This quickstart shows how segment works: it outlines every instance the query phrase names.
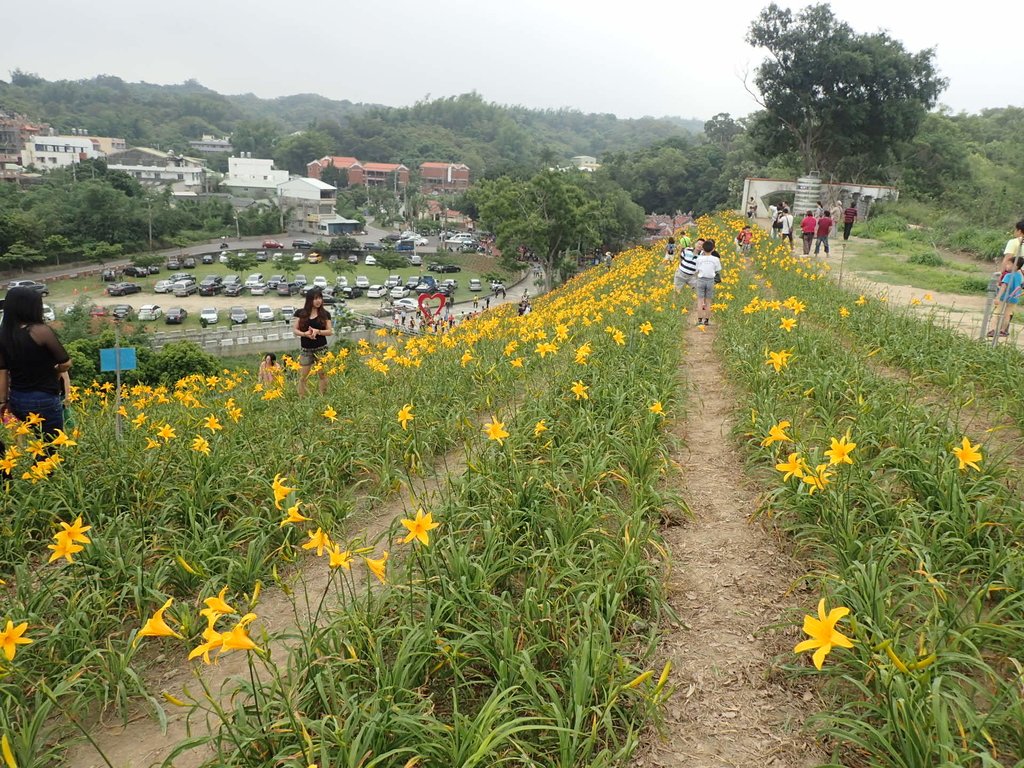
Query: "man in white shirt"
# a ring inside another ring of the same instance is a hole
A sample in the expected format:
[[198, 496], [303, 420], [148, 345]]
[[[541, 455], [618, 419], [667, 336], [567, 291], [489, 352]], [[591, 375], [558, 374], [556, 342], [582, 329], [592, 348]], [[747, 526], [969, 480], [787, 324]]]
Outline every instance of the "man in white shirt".
[[780, 231], [773, 226], [778, 216], [778, 208], [775, 204], [769, 205], [769, 234], [771, 239], [776, 239]]
[[713, 240], [708, 239], [703, 242], [702, 248], [696, 259], [696, 287], [697, 297], [696, 312], [698, 325], [709, 326], [710, 309], [714, 298], [716, 280], [721, 272], [722, 266]]
[[783, 214], [781, 218], [782, 226], [780, 230], [780, 233], [783, 239], [789, 239], [791, 251], [793, 247], [793, 234], [792, 230], [794, 221], [792, 214], [790, 214], [788, 210], [784, 210]]

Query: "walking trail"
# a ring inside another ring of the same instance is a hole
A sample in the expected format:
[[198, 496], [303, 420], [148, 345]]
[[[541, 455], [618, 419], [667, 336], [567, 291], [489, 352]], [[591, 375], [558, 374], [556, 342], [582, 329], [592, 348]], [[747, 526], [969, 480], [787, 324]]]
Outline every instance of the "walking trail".
[[745, 478], [744, 467], [730, 436], [736, 399], [712, 348], [714, 329], [690, 328], [686, 338], [686, 373], [689, 389], [686, 420], [675, 427], [681, 446], [675, 460], [681, 468], [681, 490], [692, 511], [693, 519], [664, 531], [673, 567], [668, 576], [669, 600], [680, 621], [663, 640], [662, 655], [672, 662], [675, 692], [667, 705], [665, 735], [637, 760], [637, 766], [704, 768], [731, 766], [747, 768], [808, 768], [824, 761], [812, 738], [800, 729], [814, 709], [815, 691], [773, 674], [775, 657], [790, 655], [798, 637], [790, 621], [800, 613], [813, 611], [814, 596], [790, 594], [802, 571], [766, 530], [750, 520], [759, 503], [757, 492]]

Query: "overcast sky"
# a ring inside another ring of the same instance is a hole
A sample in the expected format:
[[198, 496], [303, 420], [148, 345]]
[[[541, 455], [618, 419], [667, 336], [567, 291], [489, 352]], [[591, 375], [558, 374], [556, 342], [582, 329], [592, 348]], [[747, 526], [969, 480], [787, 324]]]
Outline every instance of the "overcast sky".
[[[722, 111], [739, 117], [758, 109], [741, 81], [764, 57], [743, 39], [766, 0], [706, 0], [700, 3], [675, 0], [335, 0], [178, 0], [170, 4], [145, 0], [49, 0], [41, 7], [23, 6], [18, 34], [5, 34], [0, 49], [0, 78], [16, 67], [51, 79], [79, 79], [107, 73], [131, 81], [174, 83], [193, 78], [221, 93], [252, 93], [265, 97], [311, 92], [338, 99], [396, 105], [476, 90], [489, 101], [540, 108], [572, 107], [587, 112], [611, 112], [623, 117], [675, 115], [705, 119]], [[951, 81], [940, 102], [959, 112], [1023, 104], [1024, 47], [1013, 32], [1014, 14], [1006, 4], [980, 0], [965, 4], [860, 0], [833, 4], [835, 13], [861, 33], [885, 29], [912, 51], [935, 46], [939, 71]]]

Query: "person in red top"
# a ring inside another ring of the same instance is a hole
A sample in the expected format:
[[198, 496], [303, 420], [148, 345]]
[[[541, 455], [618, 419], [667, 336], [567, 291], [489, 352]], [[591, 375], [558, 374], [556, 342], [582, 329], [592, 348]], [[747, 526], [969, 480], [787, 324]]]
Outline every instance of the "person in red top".
[[826, 256], [829, 255], [829, 238], [833, 225], [833, 221], [827, 211], [817, 220], [815, 252], [816, 257], [823, 245]]
[[817, 224], [817, 220], [809, 209], [801, 222], [801, 226], [803, 245], [803, 255], [809, 255], [811, 246], [814, 238]]
[[843, 211], [843, 223], [844, 221], [843, 238], [845, 242], [849, 239], [854, 221], [857, 219], [858, 213], [856, 206], [852, 203]]
[[743, 253], [747, 253], [751, 248], [753, 237], [750, 225], [745, 225], [736, 238], [737, 245], [739, 246]]

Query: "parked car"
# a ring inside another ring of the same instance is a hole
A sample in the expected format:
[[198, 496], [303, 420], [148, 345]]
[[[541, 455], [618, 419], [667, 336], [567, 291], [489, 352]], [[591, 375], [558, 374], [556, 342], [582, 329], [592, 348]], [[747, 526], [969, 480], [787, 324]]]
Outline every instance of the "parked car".
[[365, 289], [363, 290], [370, 288], [370, 283], [368, 277], [364, 275], [356, 276], [355, 287]]
[[371, 254], [367, 254], [364, 262], [366, 266], [376, 266], [377, 262], [376, 257]]
[[258, 322], [269, 322], [274, 320], [275, 312], [269, 305], [258, 305], [256, 311]]
[[362, 288], [354, 286], [347, 286], [341, 289], [341, 295], [347, 299], [350, 299], [362, 297], [364, 292]]
[[252, 296], [264, 295], [268, 292], [268, 288], [267, 284], [262, 282], [257, 284], [249, 286], [250, 292]]
[[219, 255], [218, 260], [220, 264], [227, 264], [230, 257], [229, 253], [223, 252]]
[[442, 265], [438, 262], [430, 262], [427, 267], [427, 271], [434, 272], [439, 271]]
[[292, 320], [296, 311], [294, 307], [290, 305], [285, 305], [280, 308], [282, 318], [288, 321]]
[[148, 268], [149, 275], [153, 275], [160, 274], [161, 270], [160, 266], [156, 264], [152, 264]]
[[347, 258], [347, 262], [354, 265], [358, 264], [359, 260], [358, 255], [354, 254], [350, 254]]
[[428, 238], [421, 236], [414, 238], [414, 242], [416, 246], [428, 246], [429, 242]]
[[385, 246], [378, 243], [369, 242], [365, 243], [363, 247], [365, 251], [382, 251], [386, 249]]
[[299, 291], [299, 287], [292, 283], [282, 280], [278, 284], [275, 290], [278, 296], [289, 296], [297, 294]]
[[128, 282], [122, 282], [118, 283], [115, 283], [107, 287], [106, 293], [111, 296], [126, 296], [134, 293], [138, 293], [142, 291], [142, 286], [136, 283]]
[[396, 251], [401, 252], [413, 252], [415, 249], [414, 241], [410, 240], [399, 240], [395, 246]]
[[269, 257], [265, 250], [261, 250], [256, 252], [256, 262], [267, 262]]
[[[44, 320], [48, 322], [52, 322], [56, 320], [56, 314], [52, 306], [48, 304], [43, 304], [43, 316]], [[0, 317], [2, 317], [1, 313]]]
[[443, 287], [448, 286], [453, 290], [458, 288], [458, 280], [449, 278], [441, 281], [440, 285]]
[[391, 288], [402, 285], [402, 279], [400, 275], [389, 275], [387, 279], [384, 284], [386, 287]]
[[162, 310], [158, 305], [150, 304], [146, 304], [141, 307], [137, 316], [138, 320], [143, 321], [152, 321], [158, 319], [162, 314]]
[[200, 296], [213, 296], [219, 294], [224, 288], [221, 277], [216, 275], [207, 275], [199, 285], [198, 291]]
[[226, 288], [232, 285], [238, 285], [241, 289], [242, 283], [240, 276], [234, 274], [224, 275], [222, 282]]
[[393, 299], [400, 299], [405, 298], [410, 294], [409, 290], [402, 285], [397, 285], [399, 286], [392, 287], [389, 292], [389, 296]]
[[184, 308], [178, 307], [170, 307], [164, 315], [165, 319], [165, 324], [182, 324], [187, 319], [188, 313]]
[[119, 320], [126, 320], [130, 319], [134, 313], [134, 309], [131, 305], [123, 304], [118, 304], [113, 307], [111, 311], [111, 316]]
[[184, 272], [179, 272], [170, 275], [168, 279], [172, 282], [187, 281], [196, 282], [194, 275]]
[[307, 285], [308, 281], [304, 274], [296, 274], [293, 279], [293, 281], [300, 289], [306, 285]]
[[178, 281], [174, 283], [172, 293], [177, 297], [185, 297], [198, 292], [198, 285], [193, 281]]
[[110, 311], [108, 307], [103, 306], [99, 305], [92, 305], [89, 310], [90, 317], [105, 317], [109, 316]]
[[32, 280], [13, 280], [8, 283], [8, 290], [19, 287], [30, 288], [37, 291], [43, 296], [47, 296], [49, 293], [47, 286], [45, 284]]
[[173, 291], [174, 282], [170, 280], [158, 280], [154, 286], [154, 293], [169, 293]]
[[241, 295], [245, 289], [241, 282], [226, 284], [224, 288], [224, 295], [228, 297], [236, 297]]
[[[101, 277], [102, 281], [107, 282], [115, 282], [119, 279], [119, 275], [118, 270], [110, 268], [103, 270]], [[8, 288], [9, 290], [11, 286], [9, 284]]]
[[166, 262], [167, 269], [174, 270], [178, 270], [182, 268], [181, 260], [177, 257], [169, 257]]
[[468, 287], [471, 292], [478, 292], [482, 290], [482, 284], [480, 279], [476, 278], [470, 278]]
[[208, 325], [218, 324], [219, 320], [219, 313], [217, 307], [206, 307], [201, 310], [200, 315], [200, 322]]
[[412, 277], [405, 282], [404, 287], [411, 291], [415, 290], [416, 286], [421, 282], [423, 276], [416, 276]]
[[505, 285], [500, 281], [496, 281], [492, 280], [490, 283], [490, 289], [492, 293], [500, 291], [505, 291], [506, 289]]
[[415, 287], [415, 291], [420, 294], [434, 292], [438, 290], [438, 284], [435, 278], [428, 275], [423, 277], [420, 283]]
[[244, 284], [246, 288], [251, 288], [253, 285], [264, 282], [264, 277], [262, 273], [252, 273], [246, 280]]
[[248, 315], [246, 309], [240, 306], [232, 306], [229, 311], [229, 318], [232, 324], [243, 324], [248, 322]]
[[308, 254], [307, 259], [308, 264], [317, 264], [322, 262], [322, 257], [319, 253], [314, 251]]
[[409, 263], [413, 266], [421, 266], [423, 262], [421, 256], [414, 253], [409, 256]]
[[372, 285], [367, 289], [366, 296], [369, 298], [385, 298], [388, 294], [388, 289], [383, 286], [384, 285]]
[[145, 266], [127, 265], [123, 271], [123, 275], [134, 277], [149, 277], [149, 268]]
[[348, 286], [348, 281], [347, 277], [342, 275], [343, 276], [337, 276], [335, 280], [335, 288], [338, 289]]
[[261, 246], [265, 249], [283, 249], [283, 244], [277, 241], [272, 239], [264, 240]]
[[292, 241], [291, 247], [297, 249], [308, 249], [313, 247], [313, 243], [311, 241], [304, 239], [297, 239]]
[[411, 311], [416, 311], [420, 308], [417, 299], [407, 298], [399, 298], [393, 302], [393, 307], [400, 310]]
[[381, 243], [389, 242], [390, 243], [394, 243], [402, 239], [402, 235], [397, 233], [389, 233], [380, 238]]
[[327, 278], [322, 275], [315, 276], [312, 285], [316, 287], [323, 289], [327, 288], [328, 284]]
[[204, 265], [212, 265], [214, 262], [214, 254], [207, 253], [202, 255], [201, 260]]
[[301, 263], [306, 262], [307, 258], [306, 254], [299, 252], [295, 252], [292, 256], [292, 263]]
[[461, 266], [454, 264], [442, 264], [438, 266], [436, 271], [439, 273], [457, 273], [461, 272]]
[[182, 262], [182, 267], [186, 269], [192, 269], [196, 268], [197, 264], [195, 258], [191, 257], [186, 257]]
[[279, 283], [285, 280], [285, 275], [275, 274], [270, 277], [267, 282], [268, 289], [272, 290], [276, 290]]

